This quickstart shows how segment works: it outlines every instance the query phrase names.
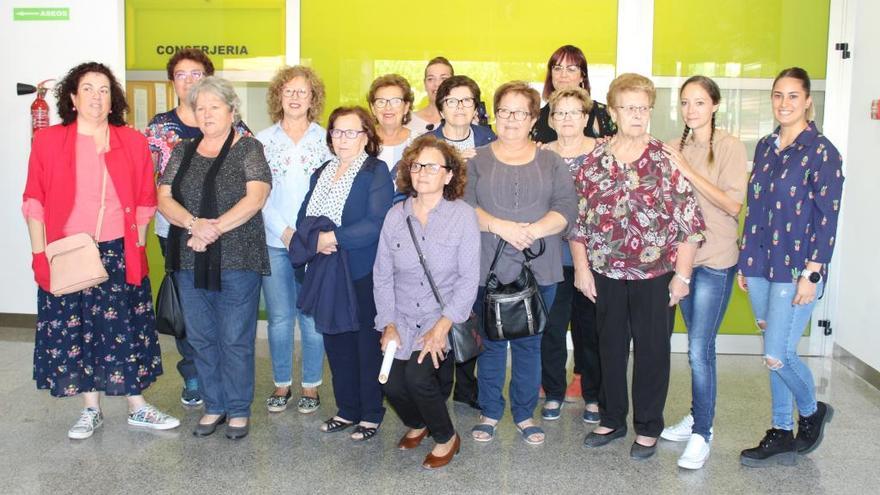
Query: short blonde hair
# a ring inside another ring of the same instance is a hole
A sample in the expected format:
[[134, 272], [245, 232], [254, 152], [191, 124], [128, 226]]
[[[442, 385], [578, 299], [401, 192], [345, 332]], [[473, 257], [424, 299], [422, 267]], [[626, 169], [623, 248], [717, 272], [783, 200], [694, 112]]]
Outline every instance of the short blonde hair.
[[281, 93], [283, 86], [295, 78], [300, 77], [304, 78], [311, 88], [311, 103], [307, 113], [307, 119], [311, 122], [316, 122], [323, 111], [325, 100], [325, 90], [323, 82], [314, 70], [305, 66], [298, 65], [280, 67], [270, 82], [267, 93], [267, 100], [268, 114], [273, 122], [280, 122], [284, 116]]
[[540, 113], [541, 96], [535, 89], [531, 87], [524, 81], [511, 81], [501, 85], [496, 89], [493, 100], [493, 104], [496, 112], [497, 112], [501, 99], [509, 93], [519, 94], [525, 97], [529, 100], [528, 106], [531, 118], [537, 118]]
[[606, 100], [608, 105], [612, 107], [618, 107], [618, 96], [624, 92], [642, 92], [648, 95], [651, 108], [653, 107], [656, 99], [656, 90], [652, 81], [648, 78], [639, 74], [633, 73], [624, 73], [615, 78], [609, 87]]
[[560, 101], [566, 98], [571, 98], [580, 102], [585, 112], [588, 113], [591, 111], [593, 104], [592, 100], [588, 92], [584, 88], [579, 88], [566, 89], [554, 91], [550, 96], [548, 102], [550, 111], [553, 112]]

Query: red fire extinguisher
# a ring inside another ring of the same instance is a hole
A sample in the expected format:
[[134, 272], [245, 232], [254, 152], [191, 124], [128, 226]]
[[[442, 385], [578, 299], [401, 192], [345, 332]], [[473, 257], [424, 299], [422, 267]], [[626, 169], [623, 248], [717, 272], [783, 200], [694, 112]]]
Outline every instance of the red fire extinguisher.
[[49, 126], [49, 106], [45, 98], [46, 93], [48, 89], [45, 85], [55, 79], [47, 79], [34, 86], [27, 84], [18, 83], [17, 88], [18, 95], [28, 94], [36, 92], [37, 96], [30, 108], [32, 124], [32, 135], [41, 129]]

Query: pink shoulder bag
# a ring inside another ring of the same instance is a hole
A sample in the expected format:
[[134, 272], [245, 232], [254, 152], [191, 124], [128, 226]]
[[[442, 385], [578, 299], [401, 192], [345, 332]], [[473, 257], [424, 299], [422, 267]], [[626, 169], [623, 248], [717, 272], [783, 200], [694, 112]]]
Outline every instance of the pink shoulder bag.
[[105, 199], [108, 174], [105, 166], [102, 181], [101, 202], [99, 210], [96, 231], [94, 237], [86, 233], [78, 233], [59, 239], [48, 244], [45, 250], [50, 269], [50, 292], [56, 296], [66, 295], [96, 286], [108, 280], [109, 276], [103, 265], [98, 247], [105, 208]]

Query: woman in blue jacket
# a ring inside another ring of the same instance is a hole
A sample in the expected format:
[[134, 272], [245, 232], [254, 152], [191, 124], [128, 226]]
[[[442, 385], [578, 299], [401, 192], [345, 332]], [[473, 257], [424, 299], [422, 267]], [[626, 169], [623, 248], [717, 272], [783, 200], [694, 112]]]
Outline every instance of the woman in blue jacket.
[[356, 307], [357, 322], [353, 329], [323, 328], [316, 318], [316, 328], [323, 336], [324, 344], [332, 375], [333, 387], [338, 410], [337, 414], [323, 423], [320, 430], [330, 433], [343, 430], [358, 423], [350, 438], [356, 440], [367, 440], [375, 435], [384, 415], [382, 389], [377, 379], [382, 359], [379, 343], [381, 335], [373, 329], [376, 310], [373, 295], [372, 269], [377, 250], [380, 231], [386, 214], [392, 203], [393, 188], [389, 171], [385, 163], [377, 159], [380, 143], [368, 111], [360, 107], [339, 107], [332, 112], [328, 121], [327, 143], [334, 157], [312, 174], [308, 192], [298, 214], [297, 230], [317, 217], [328, 217], [335, 226], [335, 230], [322, 231], [317, 235], [316, 256], [329, 256], [337, 253], [347, 259]]
[[475, 148], [488, 144], [496, 139], [494, 132], [488, 127], [473, 124], [474, 118], [481, 95], [479, 86], [471, 78], [458, 74], [443, 81], [437, 91], [435, 103], [443, 118], [440, 126], [432, 132], [436, 137], [444, 140], [458, 150], [463, 159], [469, 159], [476, 154]]

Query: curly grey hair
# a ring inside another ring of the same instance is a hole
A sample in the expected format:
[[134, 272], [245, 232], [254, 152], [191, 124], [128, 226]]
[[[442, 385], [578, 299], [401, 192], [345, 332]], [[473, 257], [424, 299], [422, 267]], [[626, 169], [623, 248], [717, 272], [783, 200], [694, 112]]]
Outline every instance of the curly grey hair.
[[200, 80], [191, 88], [187, 97], [191, 108], [195, 109], [198, 96], [203, 92], [207, 92], [212, 93], [225, 102], [233, 114], [233, 123], [236, 124], [241, 120], [240, 108], [241, 104], [240, 100], [233, 86], [228, 80], [214, 76], [209, 76]]

